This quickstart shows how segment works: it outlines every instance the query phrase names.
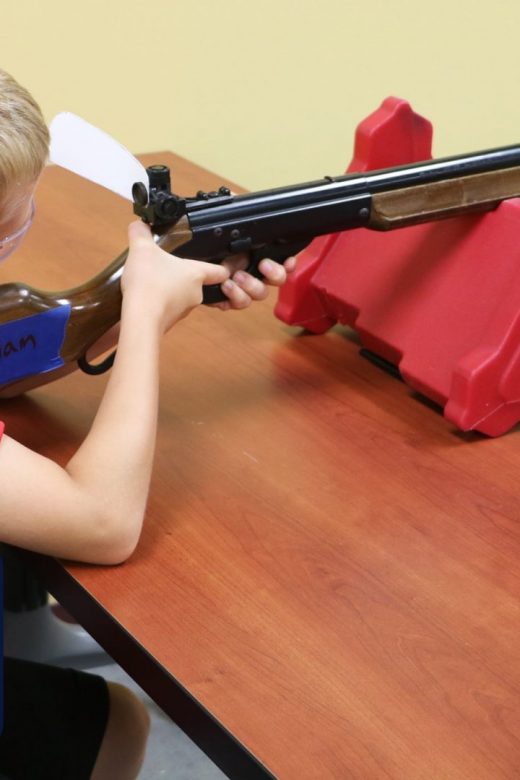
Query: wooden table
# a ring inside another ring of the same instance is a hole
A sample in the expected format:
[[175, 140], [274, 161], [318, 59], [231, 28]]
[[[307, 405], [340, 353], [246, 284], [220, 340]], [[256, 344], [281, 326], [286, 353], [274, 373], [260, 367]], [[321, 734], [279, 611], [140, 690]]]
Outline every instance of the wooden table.
[[[146, 521], [137, 553], [123, 566], [105, 568], [39, 559], [39, 568], [57, 598], [231, 777], [249, 780], [273, 775], [284, 780], [371, 779], [495, 780], [520, 776], [520, 525], [519, 518], [520, 430], [496, 440], [456, 432], [437, 411], [402, 384], [359, 357], [355, 336], [342, 328], [321, 336], [309, 336], [278, 322], [272, 314], [273, 292], [269, 301], [237, 314], [201, 308], [170, 333], [164, 353], [158, 448]], [[106, 265], [124, 247], [129, 204], [58, 169], [49, 169], [39, 191], [37, 221], [18, 259], [3, 267], [1, 279], [18, 278], [49, 289], [76, 284]], [[86, 434], [107, 380], [77, 374], [1, 406], [10, 434], [63, 463]], [[223, 183], [222, 179], [167, 153], [145, 159], [171, 163], [175, 190], [189, 193]]]

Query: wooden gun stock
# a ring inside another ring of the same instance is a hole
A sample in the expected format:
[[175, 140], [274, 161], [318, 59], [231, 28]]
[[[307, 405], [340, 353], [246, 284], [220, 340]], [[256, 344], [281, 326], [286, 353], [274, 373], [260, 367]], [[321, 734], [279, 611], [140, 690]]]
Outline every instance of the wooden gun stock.
[[513, 168], [500, 171], [490, 172], [396, 190], [374, 196], [368, 228], [387, 230], [455, 216], [465, 213], [489, 211], [495, 208], [504, 200], [516, 197], [520, 194], [520, 168]]

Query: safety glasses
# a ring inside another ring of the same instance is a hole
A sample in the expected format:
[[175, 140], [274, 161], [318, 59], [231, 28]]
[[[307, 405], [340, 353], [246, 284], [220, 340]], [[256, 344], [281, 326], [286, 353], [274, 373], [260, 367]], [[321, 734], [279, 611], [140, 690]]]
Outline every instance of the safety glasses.
[[29, 216], [25, 223], [15, 232], [8, 236], [0, 239], [0, 261], [4, 260], [9, 256], [17, 249], [31, 225], [33, 221], [35, 212], [35, 204], [33, 199], [31, 202], [31, 211]]

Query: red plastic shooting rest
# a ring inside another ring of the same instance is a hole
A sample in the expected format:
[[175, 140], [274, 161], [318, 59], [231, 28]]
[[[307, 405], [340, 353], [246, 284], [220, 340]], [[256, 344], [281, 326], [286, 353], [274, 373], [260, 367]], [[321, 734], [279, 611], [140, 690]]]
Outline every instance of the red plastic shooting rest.
[[[275, 312], [282, 321], [321, 334], [339, 322], [355, 328], [364, 347], [397, 367], [405, 383], [443, 407], [445, 417], [462, 430], [475, 430], [494, 437], [503, 434], [520, 420], [520, 199], [504, 201], [495, 211], [480, 215], [469, 215], [382, 233], [362, 228], [316, 239], [300, 255], [297, 269], [280, 292]], [[347, 171], [364, 171], [431, 159], [432, 123], [413, 112], [407, 101], [390, 97], [357, 127], [354, 157]]]

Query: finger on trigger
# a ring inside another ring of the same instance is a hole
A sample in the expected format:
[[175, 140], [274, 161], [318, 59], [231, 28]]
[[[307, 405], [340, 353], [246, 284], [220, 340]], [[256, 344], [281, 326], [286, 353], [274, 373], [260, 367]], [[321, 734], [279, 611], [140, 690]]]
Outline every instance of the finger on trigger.
[[249, 260], [248, 256], [244, 253], [240, 253], [235, 255], [230, 256], [223, 261], [222, 264], [232, 275], [236, 271], [246, 269], [249, 264]]

